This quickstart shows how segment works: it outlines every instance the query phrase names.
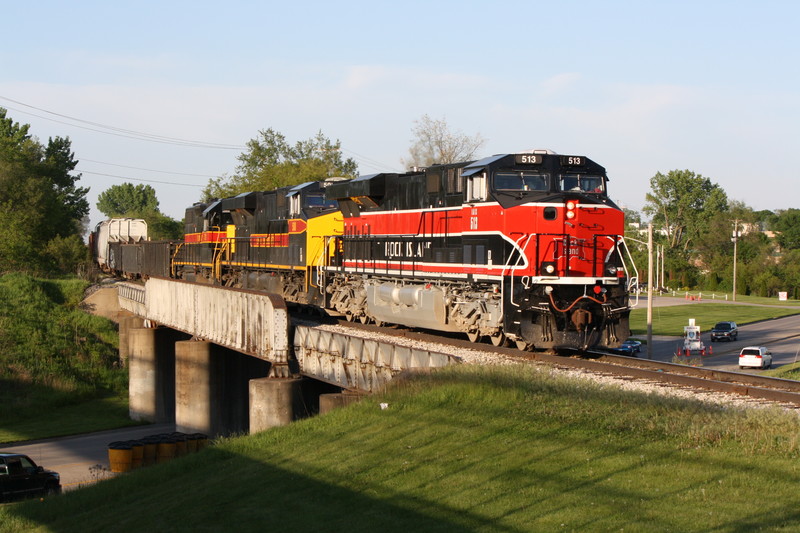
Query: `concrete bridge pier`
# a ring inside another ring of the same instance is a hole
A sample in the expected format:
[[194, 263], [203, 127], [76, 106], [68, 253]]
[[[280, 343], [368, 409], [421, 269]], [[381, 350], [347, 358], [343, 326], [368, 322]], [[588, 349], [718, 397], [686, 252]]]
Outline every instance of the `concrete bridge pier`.
[[188, 340], [175, 343], [175, 421], [177, 431], [189, 433], [199, 432], [213, 436], [246, 433], [250, 431], [248, 382], [252, 379], [268, 375], [270, 366], [269, 362], [206, 341]]
[[175, 422], [175, 342], [189, 337], [187, 334], [166, 327], [148, 328], [126, 328], [126, 342], [129, 354], [129, 414], [132, 420], [166, 423]]
[[119, 328], [119, 356], [120, 364], [124, 367], [128, 365], [129, 353], [129, 332], [133, 329], [142, 328], [144, 324], [144, 319], [127, 311], [120, 311], [117, 316], [117, 320]]
[[303, 393], [304, 383], [308, 381], [304, 378], [291, 378], [267, 377], [265, 378], [251, 380], [249, 384], [249, 399], [250, 433], [256, 433], [274, 427], [287, 425], [293, 421], [309, 415]]
[[325, 414], [339, 408], [344, 407], [357, 402], [363, 399], [365, 395], [349, 392], [342, 392], [338, 393], [329, 393], [320, 395], [319, 400], [319, 415]]

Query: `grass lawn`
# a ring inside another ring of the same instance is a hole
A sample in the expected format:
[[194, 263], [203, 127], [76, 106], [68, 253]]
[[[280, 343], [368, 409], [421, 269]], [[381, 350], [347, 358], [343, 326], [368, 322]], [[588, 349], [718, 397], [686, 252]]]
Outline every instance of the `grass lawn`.
[[[726, 303], [766, 305], [789, 307], [800, 307], [800, 300], [791, 300], [781, 301], [774, 297], [764, 297], [744, 295], [738, 294], [734, 303], [731, 294], [721, 293], [716, 293], [713, 291], [695, 291], [689, 291], [690, 295], [695, 297], [702, 296], [702, 301], [706, 302], [713, 301]], [[673, 297], [671, 292], [663, 295], [658, 295], [657, 298], [664, 298], [685, 299], [685, 292], [676, 291]]]
[[773, 377], [785, 379], [800, 380], [800, 363], [794, 363], [790, 364], [782, 365], [781, 366], [770, 370], [764, 371], [763, 374]]
[[45, 409], [30, 409], [23, 412], [23, 416], [8, 416], [0, 419], [0, 449], [4, 444], [50, 437], [73, 435], [139, 424], [128, 417], [128, 397], [110, 396], [71, 404], [55, 406], [49, 406]]
[[127, 405], [127, 369], [120, 366], [118, 359], [118, 335], [114, 324], [105, 318], [88, 314], [80, 307], [88, 282], [77, 279], [45, 280], [18, 273], [0, 275], [0, 444], [114, 428], [130, 424]]
[[[653, 307], [653, 335], [683, 336], [683, 327], [688, 325], [689, 318], [694, 318], [696, 324], [700, 326], [702, 332], [708, 332], [718, 321], [733, 321], [740, 325], [765, 320], [800, 314], [800, 308], [790, 309], [779, 307], [772, 307], [727, 303], [708, 303]], [[647, 316], [646, 301], [631, 312], [631, 330], [633, 335], [645, 335], [647, 331]]]
[[800, 518], [800, 418], [782, 411], [725, 409], [695, 402], [618, 391], [550, 375], [546, 369], [520, 366], [483, 368], [463, 366], [393, 384], [388, 391], [344, 409], [256, 435], [226, 440], [197, 454], [126, 474], [61, 496], [0, 507], [0, 531], [77, 531], [344, 531], [349, 532], [468, 531], [526, 532], [531, 531], [796, 531]]

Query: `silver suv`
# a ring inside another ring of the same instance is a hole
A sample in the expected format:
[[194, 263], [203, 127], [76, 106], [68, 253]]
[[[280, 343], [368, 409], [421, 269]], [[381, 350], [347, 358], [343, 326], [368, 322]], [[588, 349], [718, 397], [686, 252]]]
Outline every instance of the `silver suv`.
[[737, 340], [738, 336], [738, 328], [736, 323], [731, 321], [718, 322], [711, 331], [711, 341], [726, 340], [730, 341]]

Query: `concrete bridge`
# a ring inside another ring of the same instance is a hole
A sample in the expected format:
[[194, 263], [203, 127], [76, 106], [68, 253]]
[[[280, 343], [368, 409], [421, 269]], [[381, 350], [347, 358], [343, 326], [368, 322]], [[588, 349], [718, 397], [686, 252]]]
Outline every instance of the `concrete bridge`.
[[120, 320], [120, 356], [129, 366], [130, 417], [136, 420], [155, 422], [174, 422], [178, 431], [222, 435], [256, 432], [344, 404], [359, 396], [379, 389], [405, 369], [439, 367], [452, 363], [450, 357], [444, 354], [298, 325], [292, 325], [283, 299], [273, 294], [190, 283], [151, 277], [144, 286], [130, 283], [118, 284], [119, 305], [125, 311]]

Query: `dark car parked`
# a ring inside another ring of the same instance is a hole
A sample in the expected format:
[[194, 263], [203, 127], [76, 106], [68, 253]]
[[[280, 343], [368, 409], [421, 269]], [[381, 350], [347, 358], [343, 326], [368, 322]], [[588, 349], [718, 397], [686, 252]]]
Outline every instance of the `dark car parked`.
[[736, 322], [726, 321], [717, 323], [711, 331], [711, 341], [725, 340], [732, 341], [738, 339], [738, 328]]
[[628, 339], [622, 343], [620, 347], [611, 349], [607, 349], [606, 351], [613, 354], [629, 356], [633, 357], [637, 357], [637, 353], [641, 351], [642, 344], [640, 341], [633, 339]]
[[642, 342], [634, 339], [628, 339], [624, 341], [619, 349], [622, 352], [626, 355], [634, 356], [641, 351]]
[[36, 465], [28, 456], [20, 454], [0, 453], [0, 501], [39, 495], [57, 494], [61, 492], [60, 478], [59, 474]]

